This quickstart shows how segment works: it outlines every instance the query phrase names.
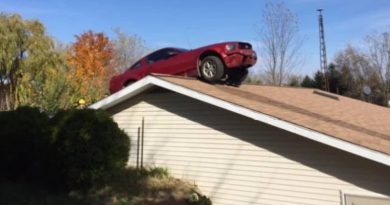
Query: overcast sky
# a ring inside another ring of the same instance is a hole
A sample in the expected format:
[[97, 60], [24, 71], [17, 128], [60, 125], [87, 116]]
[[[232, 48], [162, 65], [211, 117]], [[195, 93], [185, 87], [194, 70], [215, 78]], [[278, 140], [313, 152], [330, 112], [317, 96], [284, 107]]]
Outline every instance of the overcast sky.
[[[38, 19], [46, 25], [48, 33], [56, 39], [65, 43], [74, 42], [74, 36], [88, 30], [103, 32], [112, 37], [114, 28], [120, 28], [127, 33], [136, 34], [142, 37], [150, 47], [155, 48], [170, 46], [189, 48], [194, 48], [212, 43], [231, 40], [249, 41], [256, 45], [259, 40], [256, 34], [256, 29], [261, 23], [261, 14], [266, 1], [260, 0], [140, 0], [136, 1], [124, 0], [37, 0], [0, 0], [0, 11], [9, 13], [18, 12], [26, 19]], [[328, 56], [328, 62], [332, 62], [334, 55], [349, 43], [358, 46], [362, 44], [365, 36], [375, 31], [379, 32], [390, 31], [390, 0], [289, 0], [285, 3], [299, 18], [301, 34], [306, 40], [302, 48], [302, 53], [306, 59], [302, 69], [296, 72], [303, 74], [313, 74], [319, 67], [318, 14], [316, 10], [320, 8], [324, 8], [325, 34]]]

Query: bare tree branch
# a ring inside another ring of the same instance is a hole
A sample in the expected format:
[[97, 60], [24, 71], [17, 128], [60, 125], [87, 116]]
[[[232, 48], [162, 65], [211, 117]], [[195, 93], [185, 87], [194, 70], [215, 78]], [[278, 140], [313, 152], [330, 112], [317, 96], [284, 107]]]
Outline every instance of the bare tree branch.
[[366, 37], [366, 41], [368, 45], [368, 57], [370, 61], [372, 67], [379, 77], [381, 82], [382, 88], [384, 95], [384, 105], [390, 100], [390, 36], [389, 32], [385, 32], [381, 34], [374, 33]]
[[114, 30], [117, 36], [115, 40], [112, 42], [114, 42], [115, 62], [118, 66], [117, 71], [121, 72], [128, 68], [138, 60], [149, 51], [148, 47], [146, 45], [145, 41], [140, 37], [136, 35], [130, 35], [125, 33], [118, 28]]
[[303, 43], [303, 39], [299, 35], [298, 17], [288, 9], [284, 3], [276, 3], [268, 2], [263, 11], [263, 16], [261, 29], [257, 33], [263, 45], [260, 55], [262, 60], [269, 83], [273, 85], [281, 85], [285, 83], [289, 74], [301, 63], [301, 56], [299, 55], [299, 51]]

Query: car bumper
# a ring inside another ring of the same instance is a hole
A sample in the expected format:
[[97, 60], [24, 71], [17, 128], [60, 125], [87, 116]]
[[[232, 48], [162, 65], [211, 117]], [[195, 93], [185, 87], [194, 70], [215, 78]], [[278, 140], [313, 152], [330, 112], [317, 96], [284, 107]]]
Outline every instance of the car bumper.
[[113, 77], [110, 81], [110, 85], [109, 90], [111, 94], [112, 94], [118, 91], [123, 87], [122, 84], [121, 79], [118, 78], [120, 77], [117, 76]]
[[240, 51], [228, 54], [225, 56], [223, 56], [225, 64], [227, 68], [237, 68], [246, 67], [246, 68], [254, 65], [257, 61], [257, 57], [255, 52], [251, 50], [240, 50]]

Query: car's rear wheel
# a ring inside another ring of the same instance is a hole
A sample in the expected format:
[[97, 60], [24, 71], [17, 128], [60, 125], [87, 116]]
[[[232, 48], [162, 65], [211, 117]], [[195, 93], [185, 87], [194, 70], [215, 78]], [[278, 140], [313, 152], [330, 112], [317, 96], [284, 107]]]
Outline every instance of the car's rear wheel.
[[221, 59], [215, 56], [208, 56], [201, 60], [200, 71], [201, 77], [205, 80], [209, 82], [214, 82], [218, 81], [223, 77], [224, 73], [224, 65], [221, 60]]

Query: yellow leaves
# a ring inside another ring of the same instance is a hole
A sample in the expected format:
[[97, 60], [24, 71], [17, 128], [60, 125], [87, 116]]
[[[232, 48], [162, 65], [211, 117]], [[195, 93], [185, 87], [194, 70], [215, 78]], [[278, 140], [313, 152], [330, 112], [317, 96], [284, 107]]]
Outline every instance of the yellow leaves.
[[114, 74], [114, 70], [113, 55], [114, 57], [113, 45], [109, 39], [102, 33], [96, 33], [89, 31], [80, 35], [76, 35], [76, 42], [73, 43], [67, 57], [68, 63], [71, 68], [70, 76], [68, 76], [78, 89], [81, 95], [87, 96], [92, 94], [91, 98], [97, 100], [103, 97], [107, 90], [109, 78]]
[[97, 75], [100, 76], [106, 74], [106, 67], [111, 59], [112, 53], [112, 46], [107, 37], [106, 37], [101, 33], [94, 34], [91, 30], [90, 32], [85, 33], [80, 36], [76, 36], [77, 40], [72, 46], [71, 49], [72, 50], [68, 58], [70, 66], [74, 67], [76, 77], [87, 79]]

